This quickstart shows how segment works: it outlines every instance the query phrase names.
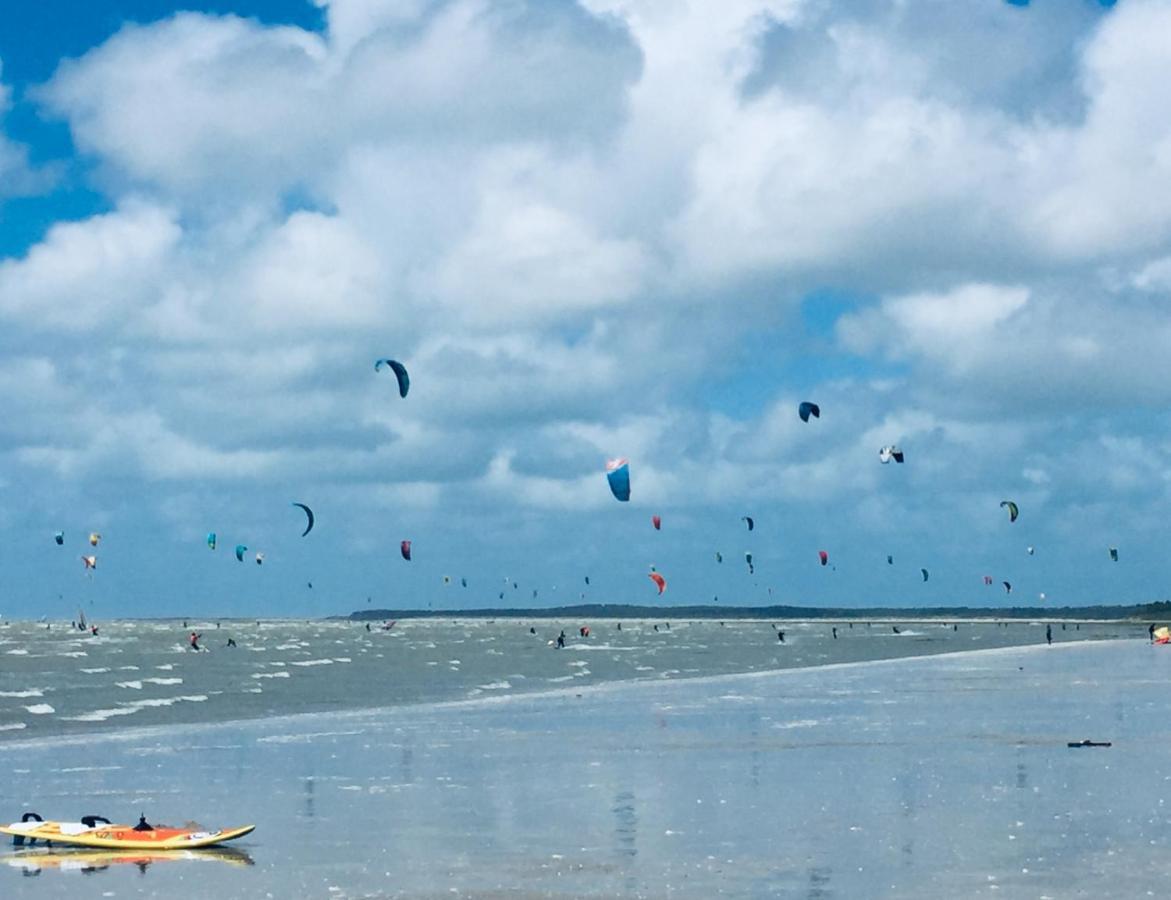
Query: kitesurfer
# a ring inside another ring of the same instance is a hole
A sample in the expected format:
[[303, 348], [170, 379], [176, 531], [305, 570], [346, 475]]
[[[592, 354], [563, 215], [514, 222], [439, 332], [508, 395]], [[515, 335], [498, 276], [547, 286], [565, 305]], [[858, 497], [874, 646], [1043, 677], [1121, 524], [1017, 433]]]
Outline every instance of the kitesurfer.
[[784, 638], [785, 632], [782, 630], [778, 630], [777, 634], [778, 640], [781, 644], [785, 642], [785, 636]]
[[897, 634], [901, 634], [901, 633], [900, 629], [896, 626], [892, 626], [892, 632], [897, 635]]
[[229, 637], [226, 646], [235, 648], [237, 645], [233, 638]]
[[1154, 633], [1156, 626], [1153, 622], [1149, 626], [1148, 630], [1150, 641], [1153, 645], [1154, 641]]
[[535, 626], [531, 626], [530, 629], [529, 633], [535, 635], [536, 633]]
[[144, 814], [140, 814], [139, 822], [134, 826], [132, 830], [138, 832], [153, 831], [155, 830], [154, 826], [148, 823], [145, 818]]
[[365, 629], [368, 633], [369, 632], [371, 631], [371, 627], [368, 621], [366, 624], [365, 622]]
[[1052, 644], [1052, 633], [1051, 626], [1047, 624], [1046, 631], [1046, 636], [1047, 644], [1050, 645]]
[[559, 650], [565, 647], [565, 634], [563, 629], [559, 635], [557, 639], [556, 645]]
[[837, 630], [836, 626], [832, 628], [832, 633], [833, 639], [837, 639], [838, 635], [837, 634]]
[[201, 636], [198, 632], [192, 631], [189, 637], [189, 641], [190, 649], [197, 651], [203, 649], [199, 646], [198, 641]]
[[92, 625], [90, 629], [92, 636], [97, 636], [99, 632], [98, 626]]

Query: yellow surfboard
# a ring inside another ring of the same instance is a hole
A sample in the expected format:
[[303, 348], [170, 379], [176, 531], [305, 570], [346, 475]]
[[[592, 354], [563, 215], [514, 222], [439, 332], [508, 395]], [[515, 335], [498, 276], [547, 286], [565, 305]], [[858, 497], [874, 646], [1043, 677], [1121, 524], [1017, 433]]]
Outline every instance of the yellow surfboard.
[[206, 830], [187, 828], [154, 827], [148, 830], [136, 830], [132, 825], [118, 825], [105, 822], [91, 824], [87, 822], [27, 821], [0, 826], [0, 833], [23, 839], [24, 844], [30, 841], [115, 850], [171, 850], [194, 849], [222, 844], [253, 832], [255, 825], [249, 825], [226, 829]]

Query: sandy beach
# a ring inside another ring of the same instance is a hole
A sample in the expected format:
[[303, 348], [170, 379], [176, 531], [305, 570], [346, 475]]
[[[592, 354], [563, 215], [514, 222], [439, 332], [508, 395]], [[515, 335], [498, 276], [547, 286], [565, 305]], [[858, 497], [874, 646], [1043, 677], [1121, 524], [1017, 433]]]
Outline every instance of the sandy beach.
[[[257, 823], [235, 856], [121, 863], [116, 855], [70, 864], [68, 856], [4, 852], [3, 894], [12, 897], [711, 897], [1046, 897], [1157, 896], [1171, 828], [1161, 789], [1171, 772], [1171, 749], [1164, 712], [1171, 653], [1135, 640], [996, 650], [654, 684], [621, 684], [373, 712], [300, 716], [247, 722], [139, 730], [23, 744], [11, 758], [4, 792], [12, 820], [27, 808], [57, 819], [95, 812], [113, 818], [189, 816], [207, 825]], [[1112, 741], [1112, 748], [1070, 748], [1067, 741]]]

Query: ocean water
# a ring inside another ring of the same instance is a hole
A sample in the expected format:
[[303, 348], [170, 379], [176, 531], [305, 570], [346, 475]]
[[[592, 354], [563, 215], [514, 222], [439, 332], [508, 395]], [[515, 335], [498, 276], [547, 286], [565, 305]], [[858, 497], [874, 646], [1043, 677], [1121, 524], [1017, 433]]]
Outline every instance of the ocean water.
[[[64, 626], [17, 622], [0, 625], [0, 745], [43, 737], [76, 736], [126, 728], [216, 722], [504, 696], [605, 683], [669, 680], [895, 658], [1044, 642], [1044, 623], [842, 622], [664, 620], [657, 621], [445, 620], [406, 620], [387, 631], [342, 621], [189, 622], [190, 629], [174, 621], [105, 621], [96, 637]], [[1054, 641], [1147, 636], [1142, 626], [1111, 623], [1054, 624]], [[191, 651], [187, 638], [191, 629], [201, 633], [204, 652]], [[550, 645], [562, 629], [568, 641], [564, 650]], [[588, 623], [591, 634], [582, 638], [578, 628]]]
[[[41, 738], [9, 749], [3, 794], [13, 820], [26, 808], [57, 818], [90, 813], [131, 820], [142, 810], [154, 821], [257, 825], [232, 851], [149, 859], [138, 855], [37, 849], [0, 853], [0, 896], [44, 900], [69, 897], [364, 898], [790, 897], [814, 900], [841, 898], [1043, 898], [1163, 896], [1171, 837], [1171, 807], [1163, 801], [1171, 767], [1171, 730], [1165, 711], [1171, 649], [1148, 645], [1143, 632], [1137, 639], [1040, 643], [1017, 647], [776, 671], [561, 686], [537, 692], [220, 723], [212, 722]], [[1112, 742], [1109, 748], [1068, 748], [1083, 738]]]

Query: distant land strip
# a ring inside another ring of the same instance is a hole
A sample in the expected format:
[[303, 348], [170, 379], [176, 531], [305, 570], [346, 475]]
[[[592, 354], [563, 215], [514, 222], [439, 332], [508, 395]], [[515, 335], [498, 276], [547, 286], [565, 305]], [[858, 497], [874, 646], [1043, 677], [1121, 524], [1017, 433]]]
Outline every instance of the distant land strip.
[[903, 608], [899, 607], [847, 608], [809, 607], [779, 605], [754, 607], [740, 606], [653, 606], [610, 604], [589, 604], [542, 608], [482, 608], [449, 610], [429, 609], [372, 609], [355, 611], [348, 615], [328, 618], [355, 621], [425, 618], [475, 618], [570, 619], [608, 618], [625, 619], [803, 619], [842, 619], [847, 620], [906, 619], [1050, 619], [1159, 622], [1171, 620], [1171, 601], [1160, 601], [1146, 604], [1124, 606], [1028, 607], [984, 608], [958, 607]]

